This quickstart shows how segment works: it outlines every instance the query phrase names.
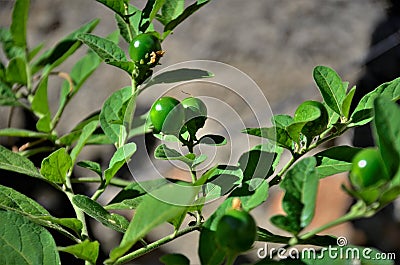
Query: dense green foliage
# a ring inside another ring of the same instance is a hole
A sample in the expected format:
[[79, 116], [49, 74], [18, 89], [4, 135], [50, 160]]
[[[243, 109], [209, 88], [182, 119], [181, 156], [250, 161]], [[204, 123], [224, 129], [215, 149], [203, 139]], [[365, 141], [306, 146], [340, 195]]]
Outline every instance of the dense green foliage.
[[[27, 25], [30, 0], [16, 0], [10, 28], [0, 28], [0, 40], [7, 62], [0, 61], [0, 106], [11, 108], [23, 108], [35, 117], [36, 129], [14, 128], [0, 128], [0, 136], [15, 138], [26, 143], [15, 150], [0, 145], [0, 178], [7, 178], [8, 173], [28, 176], [66, 196], [75, 213], [74, 217], [56, 217], [36, 201], [12, 188], [0, 185], [0, 264], [60, 264], [59, 252], [69, 253], [89, 264], [121, 264], [135, 259], [179, 237], [199, 230], [198, 254], [202, 265], [233, 264], [236, 256], [250, 249], [254, 241], [285, 244], [285, 248], [300, 245], [325, 246], [336, 244], [332, 237], [317, 235], [326, 229], [351, 220], [370, 217], [400, 196], [400, 118], [400, 110], [396, 103], [400, 98], [400, 78], [383, 84], [356, 102], [352, 102], [355, 88], [348, 89], [348, 85], [331, 67], [315, 66], [313, 77], [323, 101], [306, 101], [298, 106], [293, 116], [280, 114], [272, 117], [272, 126], [242, 129], [244, 134], [263, 138], [268, 142], [254, 147], [240, 156], [239, 161], [230, 165], [211, 164], [201, 175], [197, 168], [208, 158], [203, 154], [195, 153], [194, 146], [201, 145], [221, 146], [227, 142], [224, 136], [212, 134], [199, 135], [210, 114], [205, 101], [190, 96], [181, 102], [161, 94], [149, 112], [141, 116], [135, 116], [135, 107], [141, 92], [159, 83], [174, 82], [167, 78], [176, 73], [180, 82], [213, 77], [206, 69], [178, 69], [153, 79], [153, 70], [163, 55], [161, 45], [177, 26], [210, 1], [198, 0], [189, 4], [182, 0], [148, 0], [143, 10], [130, 4], [128, 0], [96, 0], [115, 14], [118, 30], [104, 37], [91, 34], [100, 20], [93, 20], [61, 39], [53, 48], [43, 51], [41, 46], [31, 48], [27, 42]], [[131, 79], [131, 84], [112, 93], [99, 109], [94, 109], [92, 116], [82, 119], [69, 133], [58, 135], [57, 127], [67, 105], [102, 62], [125, 71]], [[182, 162], [190, 173], [191, 180], [173, 181], [163, 178], [138, 182], [119, 179], [116, 174], [131, 158], [137, 150], [134, 137], [152, 132], [155, 137], [178, 143], [183, 150], [176, 150], [164, 143], [155, 148], [154, 157], [161, 160], [176, 160]], [[319, 181], [323, 178], [350, 171], [351, 186], [342, 189], [357, 200], [348, 213], [339, 218], [312, 230], [307, 229], [314, 217]], [[310, 151], [339, 136], [352, 128], [372, 122], [374, 127], [377, 148], [365, 150], [348, 146], [334, 146], [310, 156]], [[267, 200], [270, 188], [277, 185], [285, 192], [281, 203], [285, 214], [273, 215], [270, 221], [282, 234], [257, 227], [251, 212]], [[122, 235], [122, 239], [105, 260], [99, 260], [100, 243], [89, 232], [87, 218], [91, 218]], [[88, 145], [111, 145], [116, 148], [109, 162], [103, 165], [93, 161], [80, 161], [79, 154]], [[65, 79], [59, 88], [60, 96], [55, 113], [51, 112], [48, 96], [50, 74]], [[145, 242], [146, 235], [156, 227], [168, 223], [174, 228], [172, 233], [153, 242]], [[58, 70], [71, 55], [81, 48], [89, 48], [68, 73], [60, 75]], [[173, 253], [160, 258], [167, 265], [190, 264], [189, 259], [183, 255]], [[74, 190], [75, 183], [98, 183], [96, 191], [91, 194], [77, 194]], [[111, 186], [121, 190], [107, 205], [97, 199]], [[207, 217], [202, 211], [208, 201], [224, 197], [213, 213]], [[58, 246], [49, 231], [63, 235], [74, 243], [67, 246]], [[94, 173], [96, 178], [75, 176], [76, 165]], [[133, 218], [129, 219], [113, 210], [134, 211]], [[129, 59], [119, 42], [121, 37], [129, 46]], [[242, 210], [232, 210], [232, 202], [240, 200]], [[303, 259], [288, 264], [314, 264], [312, 260]], [[290, 155], [290, 160], [284, 164], [280, 159], [284, 151]], [[270, 256], [256, 264], [276, 264]], [[38, 165], [31, 157], [38, 154], [45, 156]], [[347, 260], [337, 260], [336, 264], [349, 264]], [[156, 32], [153, 23], [160, 23], [160, 30]], [[394, 264], [389, 260], [378, 264]], [[354, 111], [349, 108], [352, 103], [356, 105]], [[333, 260], [324, 258], [325, 265]]]

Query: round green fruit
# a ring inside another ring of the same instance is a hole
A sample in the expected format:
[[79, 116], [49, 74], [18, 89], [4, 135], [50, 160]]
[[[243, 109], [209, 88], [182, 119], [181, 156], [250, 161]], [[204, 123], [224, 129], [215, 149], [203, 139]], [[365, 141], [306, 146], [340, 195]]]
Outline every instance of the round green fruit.
[[141, 65], [146, 65], [150, 67], [154, 67], [158, 62], [162, 54], [161, 46], [160, 41], [154, 34], [150, 33], [144, 33], [138, 35], [134, 38], [130, 44], [129, 49], [129, 53], [132, 60], [139, 63]]
[[388, 175], [385, 168], [382, 158], [378, 150], [374, 148], [366, 148], [355, 155], [352, 162], [352, 168], [350, 174], [350, 180], [353, 186], [358, 189], [370, 187], [380, 182], [388, 181], [389, 179]]
[[168, 134], [177, 135], [183, 125], [185, 117], [185, 113], [183, 108], [179, 101], [172, 97], [165, 96], [160, 98], [154, 102], [151, 108], [149, 113], [151, 122], [154, 128], [153, 131], [156, 133], [161, 133]]
[[222, 216], [217, 225], [216, 235], [216, 239], [219, 245], [228, 252], [233, 253], [240, 253], [249, 250], [252, 246], [256, 239], [257, 227], [255, 221], [251, 215], [247, 212], [242, 210], [232, 209], [229, 210]]

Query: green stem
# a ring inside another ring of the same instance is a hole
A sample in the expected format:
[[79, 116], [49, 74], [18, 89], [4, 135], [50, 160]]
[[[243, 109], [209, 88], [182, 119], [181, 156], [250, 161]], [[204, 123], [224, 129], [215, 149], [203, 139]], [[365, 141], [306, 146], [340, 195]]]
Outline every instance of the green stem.
[[130, 22], [129, 15], [129, 6], [127, 5], [125, 5], [125, 16], [123, 18], [128, 27], [128, 32], [130, 40], [131, 42], [133, 39], [133, 34], [134, 36]]
[[100, 186], [92, 196], [91, 199], [95, 201], [98, 199], [105, 190], [105, 186], [103, 181], [102, 184]]
[[70, 97], [68, 96], [64, 104], [61, 105], [58, 109], [56, 113], [51, 122], [51, 130], [53, 130], [57, 125], [66, 106], [69, 101], [69, 99]]
[[282, 178], [282, 177], [289, 169], [301, 156], [297, 156], [293, 155], [292, 156], [289, 162], [286, 163], [286, 164], [274, 178], [270, 181], [269, 182], [269, 186], [271, 187], [275, 185], [279, 184]]
[[27, 62], [26, 66], [27, 82], [27, 86], [26, 86], [29, 93], [32, 91], [32, 73], [29, 65]]
[[155, 249], [175, 239], [191, 232], [200, 229], [201, 224], [199, 225], [193, 226], [179, 231], [173, 234], [167, 236], [147, 245], [147, 246], [141, 248], [133, 252], [121, 257], [118, 259], [113, 263], [114, 265], [121, 264], [128, 262], [145, 254], [150, 252]]
[[292, 165], [304, 155], [308, 152], [314, 149], [322, 144], [331, 140], [341, 135], [346, 131], [347, 131], [347, 127], [345, 129], [339, 132], [332, 134], [325, 138], [319, 140], [313, 144], [308, 147], [304, 152], [300, 154], [296, 153], [293, 153], [291, 158], [290, 160], [282, 169], [269, 183], [269, 187], [279, 184], [281, 180], [283, 175], [289, 170]]
[[[71, 179], [71, 183], [100, 183], [103, 181], [99, 178], [93, 177], [85, 177], [81, 178], [75, 178]], [[128, 181], [116, 178], [112, 178], [110, 181], [109, 185], [111, 185], [117, 187], [124, 188], [129, 185], [135, 182], [129, 181]]]
[[229, 254], [227, 258], [227, 260], [225, 264], [226, 265], [233, 265], [237, 257], [237, 254]]
[[194, 183], [198, 180], [197, 179], [196, 171], [191, 169], [191, 171], [192, 183]]
[[51, 130], [55, 130], [54, 129], [57, 125], [65, 109], [69, 102], [75, 94], [76, 92], [72, 79], [69, 74], [62, 72], [50, 72], [49, 75], [56, 75], [61, 78], [66, 80], [69, 84], [70, 88], [69, 87], [70, 91], [66, 97], [64, 103], [60, 105], [58, 109], [51, 122]]
[[85, 217], [84, 213], [80, 208], [76, 206], [73, 202], [74, 193], [73, 193], [70, 175], [69, 173], [66, 178], [66, 182], [65, 187], [66, 185], [66, 190], [65, 192], [75, 212], [77, 219], [81, 221], [82, 225], [82, 230], [81, 235], [84, 237], [88, 237], [88, 232]]
[[348, 213], [340, 217], [339, 218], [319, 227], [316, 228], [306, 233], [299, 237], [300, 240], [304, 240], [308, 239], [321, 232], [327, 229], [338, 225], [349, 221], [363, 217], [366, 213], [368, 211], [364, 208], [359, 209], [361, 205], [361, 207], [365, 204], [359, 203], [354, 205]]
[[324, 143], [334, 139], [335, 138], [341, 135], [345, 132], [346, 132], [348, 128], [345, 128], [345, 129], [339, 132], [334, 133], [325, 138], [319, 140], [313, 144], [309, 146], [310, 147], [306, 150], [309, 151], [315, 148]]

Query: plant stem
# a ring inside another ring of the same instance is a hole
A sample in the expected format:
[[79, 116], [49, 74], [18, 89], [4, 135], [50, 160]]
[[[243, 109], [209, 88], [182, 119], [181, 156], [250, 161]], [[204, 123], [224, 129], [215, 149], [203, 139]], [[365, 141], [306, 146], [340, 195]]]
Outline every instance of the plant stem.
[[293, 155], [292, 156], [290, 160], [270, 182], [269, 180], [269, 186], [271, 187], [275, 185], [279, 184], [282, 178], [282, 177], [288, 170], [301, 156], [297, 156]]
[[346, 132], [348, 128], [346, 127], [345, 129], [339, 132], [334, 133], [325, 138], [319, 140], [315, 143], [309, 146], [310, 147], [306, 150], [309, 151], [317, 147], [322, 144], [331, 140], [341, 135], [345, 132]]
[[323, 231], [327, 229], [338, 225], [355, 219], [363, 217], [367, 212], [368, 211], [364, 208], [360, 208], [358, 207], [363, 206], [362, 202], [354, 205], [348, 213], [326, 224], [312, 230], [306, 233], [299, 237], [299, 239], [304, 240], [308, 239], [312, 237], [318, 233]]
[[[27, 79], [27, 83], [26, 87], [29, 93], [32, 92], [32, 74], [31, 69], [29, 64], [26, 64], [26, 69]], [[28, 61], [28, 58], [26, 58], [26, 61]]]
[[274, 178], [269, 182], [269, 186], [271, 187], [280, 183], [282, 177], [289, 169], [295, 162], [308, 152], [314, 149], [322, 144], [331, 140], [343, 134], [347, 129], [348, 128], [344, 128], [343, 130], [336, 133], [332, 134], [325, 138], [319, 140], [315, 143], [311, 145], [306, 149], [304, 153], [299, 154], [295, 153], [293, 153], [291, 159]]
[[[71, 179], [71, 183], [99, 183], [103, 181], [99, 178], [93, 177], [84, 177], [82, 178], [75, 178]], [[129, 181], [128, 181], [116, 178], [112, 178], [110, 181], [109, 185], [112, 185], [117, 187], [124, 188], [129, 185], [135, 182]]]
[[66, 97], [64, 103], [61, 104], [58, 109], [51, 122], [51, 130], [55, 130], [54, 129], [57, 125], [63, 113], [65, 108], [68, 104], [69, 102], [75, 94], [76, 92], [74, 86], [73, 81], [69, 74], [64, 72], [51, 72], [50, 74], [59, 76], [60, 77], [64, 79], [68, 82], [70, 87], [70, 91], [68, 95]]
[[236, 259], [237, 255], [235, 254], [230, 254], [230, 256], [229, 254], [226, 262], [225, 265], [233, 265]]
[[72, 202], [74, 195], [72, 188], [71, 182], [70, 173], [68, 173], [66, 179], [66, 183], [65, 185], [67, 190], [65, 192], [75, 212], [77, 219], [81, 221], [82, 225], [82, 231], [81, 236], [86, 237], [88, 237], [88, 232], [85, 217], [84, 212]]
[[125, 8], [125, 16], [123, 18], [128, 27], [128, 32], [130, 40], [131, 42], [133, 39], [133, 35], [132, 28], [130, 23], [129, 12], [129, 6], [125, 4], [124, 6]]
[[147, 246], [141, 248], [133, 252], [121, 257], [118, 259], [113, 263], [114, 265], [121, 264], [125, 263], [141, 256], [177, 238], [196, 230], [200, 230], [201, 224], [198, 225], [194, 226], [193, 226], [179, 231], [173, 234], [167, 236], [147, 245]]
[[100, 186], [92, 196], [91, 199], [95, 201], [98, 199], [105, 190], [105, 186], [103, 181], [102, 184]]

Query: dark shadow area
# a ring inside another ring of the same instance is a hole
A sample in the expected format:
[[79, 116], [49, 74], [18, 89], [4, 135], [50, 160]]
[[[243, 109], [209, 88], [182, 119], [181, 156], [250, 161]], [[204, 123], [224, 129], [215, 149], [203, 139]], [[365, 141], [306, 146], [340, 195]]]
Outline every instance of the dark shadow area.
[[[387, 0], [388, 6], [386, 16], [378, 22], [371, 35], [370, 46], [365, 62], [364, 70], [357, 83], [357, 89], [352, 103], [358, 103], [362, 97], [383, 83], [390, 81], [400, 76], [400, 1], [396, 0]], [[396, 254], [396, 264], [400, 264], [400, 226], [399, 220], [395, 219], [395, 205], [391, 204], [371, 218], [358, 220], [353, 222], [355, 228], [361, 230], [365, 236], [364, 245], [376, 248], [386, 253], [393, 252]], [[354, 129], [353, 145], [357, 147], [364, 147], [375, 146], [372, 129], [369, 124]], [[399, 119], [399, 117], [393, 117], [393, 119]], [[352, 105], [352, 110], [356, 107]]]

